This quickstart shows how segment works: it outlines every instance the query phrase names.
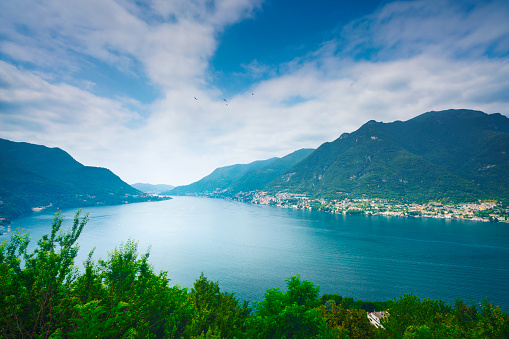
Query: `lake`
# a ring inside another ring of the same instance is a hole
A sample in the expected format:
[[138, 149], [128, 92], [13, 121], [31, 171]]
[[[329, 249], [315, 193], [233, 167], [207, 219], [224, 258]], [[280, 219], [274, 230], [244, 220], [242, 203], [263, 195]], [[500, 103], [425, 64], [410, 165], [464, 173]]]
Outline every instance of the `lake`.
[[[167, 201], [86, 208], [90, 219], [79, 240], [80, 252], [78, 263], [80, 267], [91, 249], [96, 247], [94, 258], [105, 258], [108, 252], [129, 239], [139, 242], [139, 252], [144, 253], [150, 245], [150, 260], [156, 271], [167, 271], [172, 284], [191, 287], [202, 271], [209, 280], [218, 281], [221, 290], [235, 293], [238, 298], [253, 301], [262, 299], [266, 289], [276, 287], [285, 290], [285, 278], [296, 274], [319, 285], [322, 293], [335, 293], [358, 300], [391, 300], [406, 293], [412, 293], [422, 298], [429, 297], [451, 303], [458, 297], [479, 301], [487, 297], [506, 312], [509, 312], [509, 224], [437, 219], [404, 218], [377, 216], [347, 216], [248, 204], [217, 199], [190, 197], [176, 197]], [[12, 221], [12, 231], [19, 227], [29, 230], [34, 244], [39, 237], [50, 230], [53, 214], [44, 212]], [[71, 224], [75, 210], [65, 210], [66, 226]], [[8, 239], [8, 235], [1, 235], [0, 241]]]

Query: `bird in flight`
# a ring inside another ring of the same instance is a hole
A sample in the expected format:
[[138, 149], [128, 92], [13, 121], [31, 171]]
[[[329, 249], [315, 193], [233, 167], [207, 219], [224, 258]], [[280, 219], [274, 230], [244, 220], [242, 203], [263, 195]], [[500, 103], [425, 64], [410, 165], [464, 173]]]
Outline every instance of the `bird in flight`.
[[252, 94], [253, 95], [254, 95], [253, 91]]
[[194, 98], [195, 100], [199, 100], [195, 97]]
[[226, 102], [228, 101], [226, 99], [222, 99]]

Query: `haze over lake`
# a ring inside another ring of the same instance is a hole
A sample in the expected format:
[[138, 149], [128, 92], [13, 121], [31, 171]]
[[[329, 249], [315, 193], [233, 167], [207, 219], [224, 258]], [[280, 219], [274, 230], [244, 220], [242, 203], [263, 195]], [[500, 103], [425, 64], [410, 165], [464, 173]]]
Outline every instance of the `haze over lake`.
[[[93, 258], [106, 257], [108, 251], [129, 239], [138, 241], [141, 254], [151, 245], [150, 261], [157, 271], [166, 270], [172, 284], [191, 287], [202, 271], [211, 280], [218, 281], [222, 290], [234, 292], [238, 298], [254, 301], [262, 299], [266, 289], [274, 287], [284, 288], [286, 277], [297, 274], [320, 285], [322, 293], [337, 293], [345, 297], [372, 301], [392, 299], [411, 292], [422, 298], [441, 299], [451, 304], [456, 297], [480, 301], [486, 297], [507, 312], [509, 308], [509, 293], [506, 288], [509, 277], [509, 229], [507, 224], [437, 219], [402, 218], [375, 216], [348, 216], [247, 204], [223, 200], [192, 197], [176, 197], [169, 201], [89, 208], [90, 219], [79, 240], [80, 254], [77, 262], [80, 267], [91, 249], [97, 247]], [[42, 234], [49, 232], [53, 217], [53, 213], [41, 213], [14, 220], [11, 226], [13, 232], [18, 226], [30, 230], [33, 245]], [[65, 210], [65, 225], [70, 226], [75, 210]], [[8, 239], [8, 235], [0, 235], [0, 241]]]

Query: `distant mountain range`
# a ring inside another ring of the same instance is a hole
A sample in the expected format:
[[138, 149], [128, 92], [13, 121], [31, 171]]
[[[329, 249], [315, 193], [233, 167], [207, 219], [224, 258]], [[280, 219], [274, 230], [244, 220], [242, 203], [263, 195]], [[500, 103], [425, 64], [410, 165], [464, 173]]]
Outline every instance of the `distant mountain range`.
[[152, 194], [163, 194], [163, 193], [171, 191], [175, 186], [163, 184], [158, 184], [140, 183], [136, 183], [131, 185], [133, 187], [145, 193]]
[[286, 192], [304, 194], [310, 197], [334, 199], [366, 197], [391, 199], [412, 202], [425, 202], [433, 200], [457, 202], [464, 202], [492, 198], [509, 198], [509, 118], [500, 114], [491, 114], [470, 110], [448, 110], [427, 112], [407, 121], [399, 121], [388, 123], [369, 121], [355, 132], [342, 134], [336, 141], [325, 143], [315, 150], [301, 150], [280, 159], [275, 158], [244, 165], [235, 165], [216, 169], [212, 174], [191, 185], [176, 187], [171, 194], [181, 194], [233, 196], [249, 191]]
[[71, 155], [59, 148], [49, 148], [45, 146], [21, 142], [14, 142], [0, 138], [0, 219], [0, 223], [30, 212], [34, 209], [43, 208], [66, 208], [117, 204], [131, 202], [154, 200], [154, 198], [130, 186], [109, 170], [104, 168], [85, 166], [73, 159]]
[[108, 169], [82, 165], [61, 149], [0, 139], [0, 224], [38, 208], [66, 208], [125, 203], [158, 199], [146, 193], [169, 193], [173, 195], [203, 195], [235, 198], [263, 190], [271, 194], [282, 192], [303, 194], [311, 198], [337, 199], [367, 197], [412, 202], [442, 201], [465, 202], [481, 199], [509, 199], [509, 118], [500, 114], [491, 114], [470, 110], [448, 110], [425, 113], [407, 121], [387, 123], [369, 121], [355, 132], [342, 134], [338, 139], [323, 144], [317, 149], [301, 149], [283, 157], [218, 168], [209, 175], [190, 185], [176, 187], [165, 185], [135, 184], [138, 189], [131, 187]]
[[219, 168], [215, 170], [209, 175], [196, 182], [189, 185], [176, 187], [169, 193], [172, 195], [214, 195], [218, 194], [226, 196], [231, 196], [243, 191], [252, 191], [262, 188], [312, 153], [314, 149], [301, 149], [281, 158], [276, 157], [265, 160], [255, 161], [248, 164], [238, 164]]

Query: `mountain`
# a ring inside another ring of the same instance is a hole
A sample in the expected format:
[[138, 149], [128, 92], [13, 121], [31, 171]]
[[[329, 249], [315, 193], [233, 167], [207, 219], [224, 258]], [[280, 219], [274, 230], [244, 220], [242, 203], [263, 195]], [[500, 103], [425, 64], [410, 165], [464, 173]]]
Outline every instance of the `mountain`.
[[191, 195], [212, 194], [235, 195], [236, 193], [255, 190], [261, 188], [276, 178], [297, 163], [313, 152], [313, 149], [301, 149], [281, 158], [276, 157], [265, 160], [254, 161], [248, 164], [238, 164], [219, 168], [215, 170], [209, 175], [196, 182], [189, 185], [176, 187], [170, 193], [173, 195]]
[[170, 194], [174, 195], [192, 195], [197, 194], [219, 192], [227, 190], [232, 185], [236, 183], [242, 176], [251, 171], [268, 165], [278, 158], [270, 158], [272, 159], [256, 161], [248, 164], [238, 164], [215, 169], [212, 173], [198, 181], [189, 185], [175, 187]]
[[366, 196], [419, 202], [433, 200], [468, 201], [487, 198], [509, 198], [509, 119], [501, 114], [487, 114], [479, 111], [465, 110], [448, 110], [437, 112], [428, 112], [404, 122], [383, 123], [374, 121], [369, 121], [356, 131], [349, 134], [345, 133], [333, 142], [323, 144], [307, 158], [270, 183], [264, 188], [274, 192], [285, 191], [317, 197], [337, 198]]
[[163, 184], [157, 184], [139, 183], [135, 183], [137, 184], [132, 184], [131, 186], [145, 193], [152, 194], [161, 194], [164, 192], [168, 192], [172, 190], [175, 186]]
[[248, 192], [262, 188], [267, 184], [308, 156], [315, 150], [313, 149], [301, 149], [281, 158], [277, 158], [266, 166], [248, 171], [233, 184], [231, 186], [231, 191], [235, 193], [242, 192]]
[[230, 197], [246, 192], [263, 191], [273, 194], [280, 192], [303, 194], [312, 198], [340, 199], [369, 197], [411, 202], [445, 201], [464, 202], [493, 198], [509, 199], [509, 118], [500, 114], [487, 114], [479, 111], [460, 109], [425, 113], [407, 121], [398, 121], [387, 123], [368, 121], [355, 132], [342, 134], [338, 139], [323, 144], [316, 150], [300, 150], [280, 159], [274, 158], [260, 162], [218, 168], [210, 175], [193, 184], [175, 188], [172, 194], [216, 195]]
[[118, 204], [127, 202], [146, 201], [152, 198], [129, 185], [109, 170], [104, 168], [85, 166], [74, 159], [66, 152], [61, 149], [21, 142], [14, 142], [0, 138], [0, 217], [2, 222], [8, 221], [13, 218], [31, 212], [33, 208], [67, 208], [99, 205]]

